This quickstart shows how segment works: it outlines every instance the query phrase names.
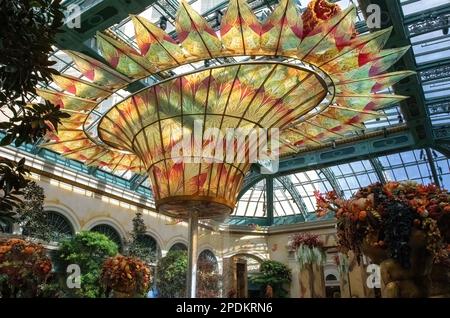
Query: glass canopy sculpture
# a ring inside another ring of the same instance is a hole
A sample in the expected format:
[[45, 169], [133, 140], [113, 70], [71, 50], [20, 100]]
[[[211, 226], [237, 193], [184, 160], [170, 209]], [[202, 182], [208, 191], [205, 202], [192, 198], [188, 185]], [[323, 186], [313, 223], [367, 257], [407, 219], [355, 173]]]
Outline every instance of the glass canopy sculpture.
[[[63, 74], [54, 76], [54, 81], [64, 92], [39, 89], [39, 95], [73, 114], [44, 146], [69, 158], [81, 161], [88, 165], [106, 167], [112, 170], [128, 170], [149, 176], [158, 211], [181, 218], [187, 217], [194, 208], [201, 219], [229, 214], [233, 210], [244, 178], [250, 167], [250, 162], [210, 161], [200, 155], [199, 162], [173, 160], [196, 156], [182, 151], [174, 155], [173, 148], [193, 131], [196, 121], [202, 122], [202, 130], [215, 126], [225, 133], [227, 128], [279, 128], [281, 154], [300, 152], [343, 137], [348, 131], [364, 129], [362, 122], [383, 116], [376, 110], [400, 101], [405, 97], [378, 93], [414, 72], [404, 71], [384, 74], [410, 47], [381, 50], [390, 36], [391, 28], [359, 36], [355, 30], [356, 9], [352, 6], [345, 10], [321, 0], [312, 1], [304, 14], [300, 14], [292, 0], [282, 0], [269, 18], [262, 22], [253, 13], [245, 0], [231, 0], [221, 23], [220, 32], [216, 33], [203, 18], [182, 0], [176, 19], [177, 37], [173, 38], [143, 17], [132, 16], [136, 37], [136, 49], [109, 32], [98, 32], [97, 37], [98, 49], [107, 64], [78, 52], [67, 51], [79, 70], [89, 81]], [[142, 89], [119, 101], [106, 111], [98, 123], [93, 123], [92, 113], [104, 108], [117, 91], [150, 76], [157, 78], [157, 82]], [[203, 136], [201, 150], [208, 146], [212, 136]], [[184, 71], [189, 63], [200, 67]]]

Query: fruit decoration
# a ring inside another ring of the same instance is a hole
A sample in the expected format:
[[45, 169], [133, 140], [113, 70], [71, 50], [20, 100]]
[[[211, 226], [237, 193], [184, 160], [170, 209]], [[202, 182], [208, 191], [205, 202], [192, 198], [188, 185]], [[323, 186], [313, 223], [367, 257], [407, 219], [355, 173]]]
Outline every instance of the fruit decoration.
[[347, 200], [338, 197], [333, 191], [325, 194], [315, 193], [317, 201], [317, 216], [323, 216], [329, 213], [333, 213], [337, 219], [337, 230], [338, 244], [343, 252], [353, 251], [359, 262], [363, 253], [363, 249], [366, 244], [386, 251], [388, 256], [399, 262], [405, 268], [409, 268], [411, 250], [410, 241], [412, 233], [416, 230], [424, 231], [426, 239], [426, 249], [432, 257], [434, 263], [448, 262], [448, 252], [447, 247], [449, 237], [450, 219], [450, 193], [446, 190], [433, 185], [423, 185], [412, 182], [389, 182], [385, 184], [377, 183], [361, 189], [351, 198]]

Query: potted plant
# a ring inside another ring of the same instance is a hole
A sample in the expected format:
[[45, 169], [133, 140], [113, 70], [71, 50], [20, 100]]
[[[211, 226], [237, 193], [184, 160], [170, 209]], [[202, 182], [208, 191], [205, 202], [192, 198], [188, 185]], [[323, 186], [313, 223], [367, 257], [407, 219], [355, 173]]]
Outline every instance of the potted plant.
[[446, 239], [441, 235], [443, 229], [448, 226], [448, 215], [450, 211], [450, 193], [433, 185], [424, 186], [413, 182], [389, 182], [385, 184], [377, 183], [361, 189], [349, 200], [339, 199], [333, 191], [324, 195], [316, 193], [319, 217], [331, 212], [337, 217], [337, 230], [338, 244], [343, 252], [353, 251], [359, 263], [362, 254], [369, 256], [373, 262], [380, 265], [383, 284], [382, 292], [385, 297], [425, 297], [429, 295], [431, 281], [430, 276], [433, 263], [439, 263], [448, 258]]
[[300, 274], [299, 281], [300, 283], [301, 295], [305, 297], [307, 290], [304, 286], [304, 281], [306, 280], [309, 286], [310, 296], [315, 297], [319, 296], [316, 292], [316, 288], [315, 284], [316, 280], [314, 267], [321, 267], [326, 260], [326, 255], [323, 243], [318, 235], [310, 233], [300, 233], [292, 236], [288, 245], [290, 249], [294, 251], [300, 267]]
[[150, 269], [148, 265], [138, 258], [122, 256], [123, 255], [117, 255], [117, 256], [106, 259], [103, 265], [101, 275], [101, 281], [107, 291], [113, 291], [115, 297], [121, 298], [138, 297], [142, 297], [148, 291], [150, 283]]

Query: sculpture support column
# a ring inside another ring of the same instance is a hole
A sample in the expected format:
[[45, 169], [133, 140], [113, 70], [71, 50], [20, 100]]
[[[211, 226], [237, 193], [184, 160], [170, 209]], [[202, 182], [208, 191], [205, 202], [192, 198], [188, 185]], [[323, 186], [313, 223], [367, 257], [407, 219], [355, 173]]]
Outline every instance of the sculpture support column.
[[198, 211], [193, 211], [190, 216], [189, 220], [188, 237], [189, 235], [188, 258], [187, 281], [187, 289], [186, 293], [188, 298], [196, 298], [196, 291], [197, 265], [198, 243]]

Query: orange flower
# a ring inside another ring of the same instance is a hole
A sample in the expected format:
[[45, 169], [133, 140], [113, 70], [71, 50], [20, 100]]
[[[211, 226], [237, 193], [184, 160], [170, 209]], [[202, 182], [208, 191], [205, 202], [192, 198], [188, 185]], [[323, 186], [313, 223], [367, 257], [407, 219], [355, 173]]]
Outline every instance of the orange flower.
[[312, 31], [313, 31], [316, 26], [322, 22], [328, 20], [338, 14], [341, 10], [339, 5], [331, 3], [325, 0], [312, 0], [308, 5], [307, 10], [302, 14], [303, 26], [303, 31], [306, 36]]
[[366, 220], [367, 216], [367, 212], [365, 211], [360, 211], [359, 214], [359, 220], [362, 221]]
[[29, 255], [33, 254], [34, 250], [33, 247], [28, 246], [22, 251], [26, 254]]

